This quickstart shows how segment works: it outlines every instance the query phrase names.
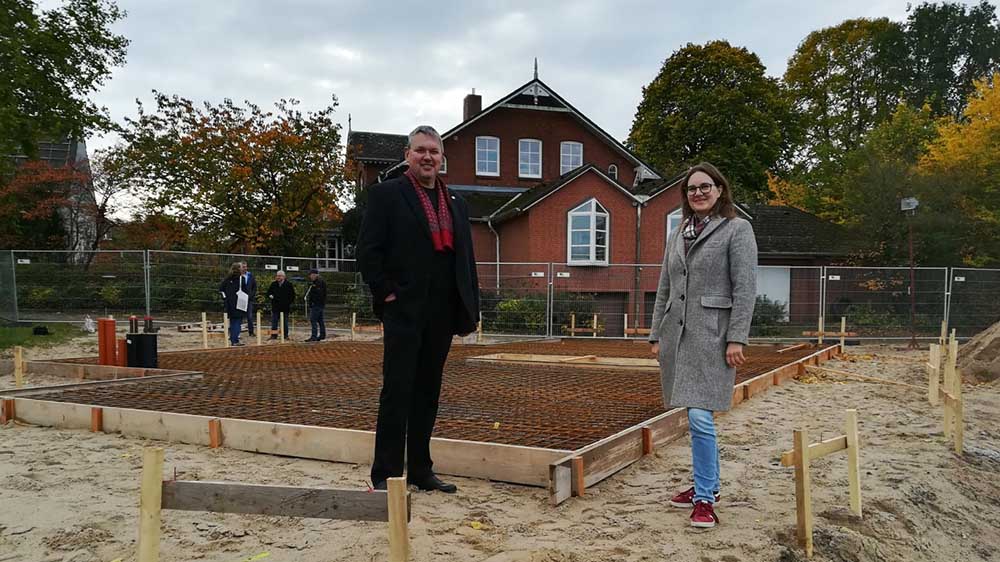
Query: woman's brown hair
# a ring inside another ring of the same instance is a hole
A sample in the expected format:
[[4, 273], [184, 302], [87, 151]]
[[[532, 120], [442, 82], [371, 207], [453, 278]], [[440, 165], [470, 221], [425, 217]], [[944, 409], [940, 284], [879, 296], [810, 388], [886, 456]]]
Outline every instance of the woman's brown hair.
[[239, 277], [241, 274], [241, 262], [237, 262], [232, 264], [229, 272], [228, 277]]
[[710, 215], [719, 215], [726, 218], [735, 218], [736, 210], [732, 200], [730, 184], [723, 174], [713, 165], [707, 162], [702, 162], [688, 169], [681, 186], [682, 192], [682, 212], [684, 218], [690, 217], [694, 212], [690, 205], [687, 195], [688, 182], [693, 174], [697, 172], [702, 172], [710, 176], [720, 191], [719, 197], [711, 211]]

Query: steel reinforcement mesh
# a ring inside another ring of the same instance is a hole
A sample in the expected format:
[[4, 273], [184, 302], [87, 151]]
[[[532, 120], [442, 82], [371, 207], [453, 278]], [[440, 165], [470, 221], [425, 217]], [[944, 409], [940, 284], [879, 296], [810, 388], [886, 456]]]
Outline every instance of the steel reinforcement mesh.
[[[435, 437], [548, 448], [575, 450], [663, 413], [659, 376], [656, 372], [603, 367], [465, 362], [468, 357], [498, 353], [526, 353], [548, 355], [595, 355], [611, 357], [651, 357], [648, 344], [637, 342], [579, 339], [494, 345], [454, 346], [446, 364]], [[382, 344], [376, 343], [333, 341], [316, 344], [292, 344], [196, 351], [160, 353], [160, 368], [205, 372], [204, 378], [72, 390], [31, 397], [42, 400], [350, 429], [375, 430], [381, 379]], [[738, 370], [737, 383], [792, 362], [815, 351], [807, 348], [776, 353], [773, 346], [750, 346], [747, 363]]]

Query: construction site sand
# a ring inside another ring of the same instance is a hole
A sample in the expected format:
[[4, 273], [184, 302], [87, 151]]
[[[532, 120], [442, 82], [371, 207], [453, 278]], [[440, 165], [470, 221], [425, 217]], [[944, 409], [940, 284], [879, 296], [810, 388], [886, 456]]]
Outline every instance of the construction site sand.
[[978, 334], [972, 339], [962, 345], [959, 354], [959, 362], [958, 366], [962, 371], [964, 378], [975, 382], [986, 382], [1000, 379], [1000, 321]]
[[[457, 477], [458, 495], [415, 493], [410, 531], [414, 561], [582, 562], [674, 560], [683, 562], [796, 561], [804, 558], [795, 543], [793, 471], [777, 464], [780, 451], [791, 448], [791, 429], [806, 426], [813, 441], [839, 433], [845, 407], [859, 409], [864, 519], [854, 519], [848, 510], [846, 457], [836, 454], [813, 463], [813, 499], [816, 516], [816, 557], [818, 561], [1000, 560], [1000, 425], [1000, 383], [971, 386], [966, 388], [966, 452], [958, 458], [942, 438], [939, 411], [929, 408], [921, 392], [893, 386], [812, 377], [776, 387], [719, 418], [724, 502], [717, 509], [723, 525], [712, 531], [696, 531], [687, 526], [687, 511], [667, 508], [669, 496], [689, 483], [690, 454], [687, 439], [678, 440], [559, 507], [550, 507], [546, 490]], [[229, 450], [141, 441], [111, 435], [10, 425], [0, 429], [0, 560], [77, 562], [135, 560], [141, 451], [146, 444], [167, 447], [167, 471], [178, 470], [178, 478], [312, 486], [363, 487], [369, 467], [276, 457]], [[165, 511], [162, 560], [222, 562], [254, 560], [315, 562], [387, 560], [386, 526], [378, 524]], [[926, 354], [871, 347], [850, 349], [849, 360], [827, 363], [831, 367], [917, 384], [925, 380], [921, 364]], [[82, 355], [77, 349], [61, 356]], [[0, 378], [9, 387], [9, 375]]]

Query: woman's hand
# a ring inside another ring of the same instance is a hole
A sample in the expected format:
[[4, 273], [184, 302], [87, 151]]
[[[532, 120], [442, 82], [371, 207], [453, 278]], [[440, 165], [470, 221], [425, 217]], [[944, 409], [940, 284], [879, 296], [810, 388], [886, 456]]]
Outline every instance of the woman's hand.
[[726, 353], [726, 362], [729, 367], [738, 367], [745, 363], [745, 357], [743, 351], [744, 346], [740, 343], [731, 342], [727, 344]]
[[656, 356], [658, 356], [659, 347], [659, 343], [657, 342], [653, 342], [651, 346], [651, 353]]

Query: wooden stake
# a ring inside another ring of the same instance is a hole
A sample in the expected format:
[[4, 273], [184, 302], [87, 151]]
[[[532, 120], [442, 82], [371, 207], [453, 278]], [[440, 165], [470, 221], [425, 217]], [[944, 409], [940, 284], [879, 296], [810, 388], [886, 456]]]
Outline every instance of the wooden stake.
[[643, 455], [648, 455], [653, 453], [653, 447], [654, 449], [652, 430], [650, 427], [642, 427], [642, 439]]
[[279, 316], [279, 343], [285, 343], [285, 313], [280, 311]]
[[227, 313], [223, 313], [223, 335], [225, 343], [225, 347], [231, 347], [231, 343], [229, 335], [229, 318]]
[[122, 367], [128, 367], [128, 361], [127, 340], [124, 338], [117, 340], [116, 361], [116, 365]]
[[840, 333], [841, 331], [840, 340], [840, 353], [842, 354], [846, 353], [845, 345], [846, 323], [846, 317], [841, 317], [841, 326]]
[[256, 312], [256, 332], [257, 344], [258, 346], [262, 345], [262, 334], [261, 321], [262, 317], [259, 309]]
[[405, 477], [387, 479], [389, 538], [390, 551], [389, 558], [390, 562], [406, 562], [409, 558], [408, 515], [406, 484]]
[[140, 504], [140, 528], [138, 548], [138, 562], [158, 562], [161, 525], [162, 478], [164, 458], [164, 449], [157, 447], [144, 449]]
[[575, 337], [575, 333], [576, 328], [575, 323], [575, 313], [571, 313], [570, 316], [571, 325], [570, 332], [570, 337]]
[[794, 430], [794, 446], [795, 480], [797, 527], [797, 534], [800, 545], [804, 547], [807, 557], [811, 558], [813, 554], [813, 526], [811, 506], [810, 474], [807, 430]]
[[477, 343], [482, 343], [483, 339], [483, 326], [482, 313], [480, 310], [479, 315], [479, 320], [477, 324]]
[[941, 364], [941, 345], [937, 344], [930, 344], [929, 361], [927, 366], [928, 376], [928, 400], [930, 405], [934, 406], [938, 405], [939, 383]]
[[208, 421], [208, 425], [210, 442], [210, 448], [219, 448], [222, 444], [223, 440], [222, 431], [221, 420], [217, 419], [212, 419]]
[[91, 424], [90, 431], [96, 433], [103, 432], [103, 408], [99, 407], [91, 407]]
[[351, 319], [351, 341], [355, 341], [356, 329], [356, 316], [357, 316], [356, 312], [352, 312]]
[[203, 349], [209, 349], [208, 327], [207, 318], [207, 313], [203, 312], [202, 317], [201, 325], [203, 345]]
[[850, 505], [852, 513], [858, 517], [862, 517], [860, 478], [859, 451], [859, 443], [857, 417], [857, 410], [850, 408], [847, 412], [847, 419], [845, 425], [845, 434], [847, 438], [848, 471], [850, 494]]
[[953, 420], [954, 426], [954, 449], [957, 454], [962, 455], [964, 446], [964, 402], [962, 394], [962, 377], [960, 371], [956, 371], [955, 382], [955, 386], [953, 391], [956, 401], [954, 408]]
[[942, 347], [945, 345], [948, 332], [947, 331], [947, 321], [942, 319], [941, 326], [941, 330], [939, 338], [939, 343]]
[[823, 344], [823, 334], [825, 327], [824, 316], [820, 315], [818, 322], [818, 344], [821, 345]]
[[[957, 341], [954, 336], [954, 332], [948, 342], [948, 355], [946, 363], [944, 367], [943, 386], [946, 393], [954, 394], [957, 357]], [[944, 411], [943, 432], [946, 439], [951, 439], [953, 435], [952, 431], [954, 426], [954, 409], [946, 403]]]
[[23, 347], [17, 345], [14, 349], [14, 368], [15, 388], [21, 388], [24, 384], [24, 360]]
[[573, 459], [572, 464], [573, 480], [574, 478], [575, 495], [580, 496], [584, 496], [585, 490], [584, 458], [581, 455]]
[[15, 412], [15, 399], [2, 399], [0, 402], [0, 426], [16, 419]]
[[598, 315], [596, 312], [593, 316], [593, 337], [597, 338], [598, 334]]
[[629, 335], [628, 313], [624, 313], [624, 337], [627, 339]]

